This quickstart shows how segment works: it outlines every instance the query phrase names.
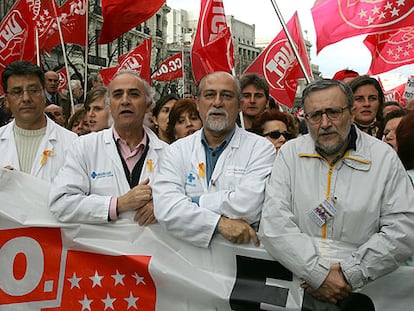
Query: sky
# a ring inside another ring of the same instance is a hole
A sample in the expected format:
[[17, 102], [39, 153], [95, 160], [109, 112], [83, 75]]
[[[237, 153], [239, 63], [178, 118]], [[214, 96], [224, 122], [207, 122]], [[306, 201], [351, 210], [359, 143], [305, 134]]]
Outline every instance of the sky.
[[[286, 23], [297, 9], [304, 36], [312, 43], [311, 54], [311, 63], [318, 65], [323, 77], [328, 78], [332, 77], [336, 71], [346, 68], [354, 70], [364, 75], [368, 70], [371, 62], [371, 55], [369, 51], [363, 43], [365, 35], [344, 40], [326, 47], [316, 56], [316, 38], [311, 10], [314, 0], [276, 0], [277, 5]], [[232, 15], [237, 19], [247, 23], [256, 25], [256, 38], [269, 38], [270, 42], [282, 29], [271, 0], [223, 0], [224, 7], [226, 15]], [[406, 78], [414, 74], [414, 65], [408, 65], [393, 70], [384, 75], [381, 75], [381, 80], [395, 79], [394, 83], [391, 83], [390, 87], [406, 82]], [[167, 0], [167, 4], [173, 9], [196, 10], [200, 10], [200, 0]]]

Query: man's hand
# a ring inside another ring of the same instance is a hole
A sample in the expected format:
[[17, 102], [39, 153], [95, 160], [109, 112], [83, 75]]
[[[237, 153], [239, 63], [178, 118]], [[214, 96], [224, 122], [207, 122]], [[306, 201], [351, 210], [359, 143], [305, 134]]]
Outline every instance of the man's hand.
[[149, 180], [148, 178], [133, 188], [125, 194], [117, 198], [117, 214], [127, 211], [133, 210], [137, 210], [145, 206], [148, 202], [152, 200], [152, 190], [149, 185]]
[[10, 170], [14, 170], [14, 168], [12, 166], [8, 165], [3, 168]]
[[347, 283], [343, 274], [339, 262], [332, 265], [328, 274], [322, 285], [317, 289], [312, 289], [306, 282], [300, 286], [305, 289], [307, 293], [311, 294], [315, 298], [321, 300], [327, 301], [335, 304], [339, 301], [347, 297], [352, 291], [351, 286]]
[[218, 232], [226, 239], [233, 243], [238, 244], [249, 243], [251, 239], [257, 247], [260, 243], [258, 237], [254, 229], [247, 223], [243, 220], [239, 219], [230, 219], [222, 215], [218, 224]]
[[139, 209], [137, 211], [134, 216], [134, 221], [139, 222], [137, 223], [141, 226], [146, 226], [148, 225], [157, 223], [153, 210], [154, 210], [153, 202], [152, 200]]

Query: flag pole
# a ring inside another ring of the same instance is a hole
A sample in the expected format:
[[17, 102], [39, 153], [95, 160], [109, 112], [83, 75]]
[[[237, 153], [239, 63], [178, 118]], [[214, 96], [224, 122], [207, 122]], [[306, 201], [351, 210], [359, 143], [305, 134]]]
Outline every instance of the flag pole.
[[280, 22], [288, 40], [297, 59], [301, 69], [303, 73], [308, 84], [312, 81], [311, 80], [308, 74], [304, 65], [303, 61], [300, 56], [296, 46], [293, 40], [285, 22], [281, 13], [277, 5], [275, 0], [271, 0], [271, 2], [277, 15]]
[[89, 39], [88, 34], [89, 7], [89, 1], [87, 0], [85, 0], [86, 14], [85, 18], [86, 20], [86, 25], [85, 29], [86, 33], [85, 40], [85, 52], [84, 56], [85, 60], [84, 71], [84, 102], [86, 99], [88, 83], [88, 43]]
[[182, 96], [180, 97], [184, 98], [185, 90], [185, 65], [184, 67], [185, 60], [184, 45], [183, 43], [183, 48], [181, 52], [182, 54], [182, 68], [183, 76], [182, 83], [183, 81]]
[[39, 40], [39, 36], [38, 29], [36, 26], [35, 31], [36, 48], [36, 61], [38, 66], [40, 67], [40, 53]]

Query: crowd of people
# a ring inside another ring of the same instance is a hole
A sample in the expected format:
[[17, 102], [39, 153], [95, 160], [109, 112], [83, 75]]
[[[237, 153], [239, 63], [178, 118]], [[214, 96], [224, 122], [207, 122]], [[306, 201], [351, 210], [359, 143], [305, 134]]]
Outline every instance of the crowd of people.
[[11, 113], [4, 112], [6, 122], [0, 129], [0, 166], [33, 175], [50, 182], [49, 209], [60, 222], [103, 224], [111, 222], [134, 221], [143, 227], [158, 223], [173, 236], [199, 247], [208, 247], [214, 236], [219, 235], [233, 243], [263, 244], [268, 253], [303, 280], [302, 286], [308, 294], [320, 301], [341, 305], [353, 296], [353, 291], [394, 270], [409, 259], [414, 251], [414, 112], [404, 109], [399, 102], [386, 102], [381, 86], [375, 78], [348, 70], [342, 70], [332, 79], [321, 79], [310, 83], [302, 93], [303, 117], [296, 117], [279, 107], [271, 97], [266, 79], [257, 74], [247, 74], [239, 79], [225, 72], [207, 74], [201, 81], [196, 95], [183, 98], [173, 94], [162, 97], [154, 104], [154, 91], [135, 71], [120, 70], [106, 88], [98, 74], [91, 79], [91, 89], [83, 101], [78, 83], [73, 83], [75, 106], [57, 92], [57, 75], [53, 72], [44, 72], [37, 66], [21, 60], [7, 66], [2, 75], [2, 86], [6, 93], [4, 103]]

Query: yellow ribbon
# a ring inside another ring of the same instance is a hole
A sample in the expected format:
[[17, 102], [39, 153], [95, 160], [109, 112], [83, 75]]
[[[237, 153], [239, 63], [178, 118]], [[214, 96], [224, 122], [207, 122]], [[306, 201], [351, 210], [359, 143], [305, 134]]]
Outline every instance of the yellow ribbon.
[[199, 166], [199, 174], [200, 178], [205, 178], [205, 165], [202, 161], [198, 166]]
[[48, 157], [54, 156], [53, 155], [53, 150], [45, 150], [44, 149], [43, 154], [41, 161], [41, 164], [42, 166], [45, 165], [47, 158]]
[[153, 166], [152, 159], [148, 159], [147, 162], [147, 171], [149, 172], [153, 172]]

